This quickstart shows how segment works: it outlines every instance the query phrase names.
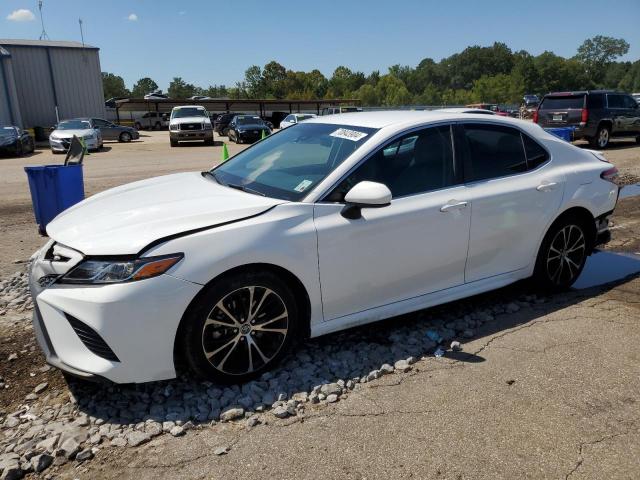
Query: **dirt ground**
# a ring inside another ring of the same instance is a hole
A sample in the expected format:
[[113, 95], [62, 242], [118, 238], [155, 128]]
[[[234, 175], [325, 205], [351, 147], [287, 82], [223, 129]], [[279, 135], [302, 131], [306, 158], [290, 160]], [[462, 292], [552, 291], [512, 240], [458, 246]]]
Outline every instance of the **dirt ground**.
[[[590, 269], [596, 280], [584, 287], [551, 297], [547, 303], [524, 308], [514, 315], [500, 315], [495, 323], [480, 329], [460, 354], [419, 360], [411, 374], [391, 375], [364, 385], [337, 404], [311, 408], [304, 417], [282, 421], [272, 418], [251, 430], [237, 423], [200, 428], [179, 439], [165, 434], [136, 449], [103, 448], [92, 462], [47, 470], [58, 478], [104, 479], [209, 478], [340, 478], [351, 479], [426, 478], [445, 479], [488, 478], [636, 478], [640, 468], [640, 353], [640, 195], [620, 200], [613, 218], [612, 240], [600, 257], [610, 267], [607, 274], [597, 268]], [[208, 169], [221, 158], [221, 145], [170, 148], [166, 132], [145, 132], [140, 142], [107, 144], [108, 148], [86, 158], [84, 172], [87, 195], [134, 180], [180, 171]], [[23, 166], [63, 162], [63, 157], [42, 151], [23, 159], [0, 159], [0, 279], [23, 267], [22, 262], [45, 241], [37, 235]], [[62, 375], [54, 370], [40, 371], [45, 364], [22, 313], [0, 317], [0, 372], [12, 389], [0, 390], [0, 411], [10, 411], [37, 384], [47, 381], [51, 396], [69, 395]], [[622, 172], [630, 185], [640, 180], [640, 148], [631, 142], [618, 141], [604, 154]], [[508, 301], [517, 298], [525, 286], [517, 285], [467, 300], [471, 308], [492, 298]], [[229, 450], [225, 455], [214, 455], [214, 448], [222, 446]], [[10, 362], [5, 359], [15, 351], [19, 359]], [[231, 154], [244, 147], [231, 144]]]

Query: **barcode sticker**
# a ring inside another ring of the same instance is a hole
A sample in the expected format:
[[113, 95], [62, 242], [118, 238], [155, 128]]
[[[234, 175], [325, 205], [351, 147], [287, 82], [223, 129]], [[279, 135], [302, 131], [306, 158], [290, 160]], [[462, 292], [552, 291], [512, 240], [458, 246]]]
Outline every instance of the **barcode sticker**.
[[298, 184], [295, 188], [294, 190], [298, 192], [302, 192], [308, 188], [312, 183], [312, 181], [308, 180], [304, 180]]
[[367, 136], [367, 133], [365, 133], [349, 129], [339, 128], [330, 134], [330, 136], [341, 138], [349, 140], [356, 142]]

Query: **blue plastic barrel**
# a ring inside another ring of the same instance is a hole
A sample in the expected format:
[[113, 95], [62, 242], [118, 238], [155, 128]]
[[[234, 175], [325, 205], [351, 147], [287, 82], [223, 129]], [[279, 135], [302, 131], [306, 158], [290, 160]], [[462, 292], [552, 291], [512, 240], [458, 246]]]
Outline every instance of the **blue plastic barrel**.
[[27, 173], [33, 208], [36, 221], [40, 233], [45, 235], [47, 224], [63, 211], [84, 199], [84, 190], [82, 165], [73, 165], [65, 166], [51, 165], [47, 166], [24, 167], [25, 172]]
[[563, 128], [557, 127], [559, 128], [545, 128], [546, 131], [568, 142], [571, 142], [573, 138], [573, 134], [574, 128], [570, 127], [561, 127]]

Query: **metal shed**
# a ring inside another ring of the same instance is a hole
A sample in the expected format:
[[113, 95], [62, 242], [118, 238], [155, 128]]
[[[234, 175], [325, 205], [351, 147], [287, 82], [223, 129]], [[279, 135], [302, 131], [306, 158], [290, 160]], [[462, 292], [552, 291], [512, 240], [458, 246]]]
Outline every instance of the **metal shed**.
[[16, 124], [25, 128], [54, 126], [60, 119], [75, 117], [88, 116], [105, 117], [105, 112], [103, 90], [98, 48], [76, 42], [0, 39], [0, 122]]

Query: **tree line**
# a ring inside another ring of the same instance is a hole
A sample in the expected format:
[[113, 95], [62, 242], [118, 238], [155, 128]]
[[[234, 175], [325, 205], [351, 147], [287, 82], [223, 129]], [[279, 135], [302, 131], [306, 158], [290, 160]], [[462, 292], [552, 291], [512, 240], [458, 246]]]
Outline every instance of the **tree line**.
[[[604, 88], [626, 91], [640, 91], [640, 62], [616, 61], [629, 51], [629, 44], [623, 39], [601, 36], [597, 36], [583, 41], [574, 57], [566, 58], [547, 51], [535, 57], [524, 50], [513, 52], [506, 44], [497, 42], [487, 47], [471, 46], [438, 62], [426, 57], [415, 67], [399, 65], [390, 66], [386, 74], [376, 70], [368, 74], [341, 66], [337, 67], [329, 79], [317, 69], [308, 72], [290, 70], [273, 60], [262, 67], [253, 64], [245, 72], [244, 79], [233, 86], [214, 85], [204, 88], [186, 82], [180, 77], [176, 77], [170, 82], [167, 94], [172, 98], [187, 98], [194, 95], [202, 95], [215, 98], [250, 99], [310, 99], [323, 98], [332, 99], [349, 98], [358, 99], [366, 106], [433, 105], [467, 104], [477, 102], [502, 103], [520, 103], [524, 94], [543, 94], [547, 92]], [[102, 72], [105, 97], [141, 97], [158, 89], [158, 85], [149, 77], [140, 78], [129, 91], [121, 77], [111, 73]]]

